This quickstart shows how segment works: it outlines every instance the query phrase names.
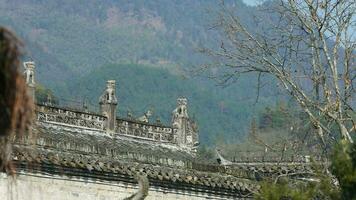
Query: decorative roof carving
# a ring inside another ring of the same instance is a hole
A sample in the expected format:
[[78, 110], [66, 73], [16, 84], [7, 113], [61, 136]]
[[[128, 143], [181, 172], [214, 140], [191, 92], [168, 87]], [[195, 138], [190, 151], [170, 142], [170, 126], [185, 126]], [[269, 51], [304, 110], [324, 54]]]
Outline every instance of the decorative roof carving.
[[144, 114], [144, 115], [138, 118], [138, 121], [140, 121], [148, 123], [149, 122], [149, 118], [152, 116], [152, 112], [153, 111], [149, 110], [145, 113]]
[[116, 95], [116, 90], [115, 92], [116, 87], [115, 85], [116, 81], [114, 80], [108, 80], [106, 85], [106, 89], [105, 90], [99, 99], [99, 103], [102, 104], [116, 104], [118, 103]]
[[35, 73], [34, 71], [35, 67], [35, 63], [32, 61], [28, 61], [30, 62], [24, 62], [23, 64], [25, 69], [24, 73], [26, 81], [26, 84], [31, 87], [34, 87], [35, 85]]

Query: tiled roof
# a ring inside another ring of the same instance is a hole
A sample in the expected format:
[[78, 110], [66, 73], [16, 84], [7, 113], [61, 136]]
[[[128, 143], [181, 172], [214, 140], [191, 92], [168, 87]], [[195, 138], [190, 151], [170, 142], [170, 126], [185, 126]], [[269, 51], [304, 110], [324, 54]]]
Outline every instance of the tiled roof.
[[130, 181], [135, 174], [140, 173], [147, 176], [151, 184], [171, 188], [183, 188], [184, 191], [203, 191], [206, 193], [218, 194], [232, 196], [250, 196], [257, 191], [259, 186], [253, 181], [244, 178], [240, 178], [230, 174], [192, 169], [192, 164], [194, 157], [189, 151], [165, 144], [138, 140], [120, 137], [113, 137], [102, 132], [79, 129], [74, 127], [67, 127], [60, 125], [45, 123], [38, 123], [33, 129], [33, 138], [18, 139], [14, 146], [13, 159], [16, 165], [20, 169], [34, 171], [41, 173], [54, 173], [75, 176], [117, 181]]
[[190, 152], [172, 145], [151, 141], [142, 140], [123, 136], [111, 136], [105, 132], [93, 131], [72, 127], [67, 127], [59, 125], [38, 122], [33, 130], [34, 140], [33, 142], [40, 146], [48, 148], [59, 149], [68, 151], [79, 152], [82, 154], [99, 155], [116, 159], [125, 160], [134, 160], [151, 163], [165, 163], [170, 164], [179, 163], [176, 165], [184, 165], [194, 159], [192, 154]]
[[227, 165], [211, 165], [194, 163], [195, 158], [190, 152], [167, 144], [123, 137], [114, 137], [104, 131], [90, 130], [47, 123], [37, 122], [33, 129], [33, 138], [18, 139], [14, 146], [13, 159], [18, 169], [34, 171], [41, 173], [50, 173], [92, 178], [100, 180], [135, 182], [131, 178], [138, 173], [146, 175], [152, 185], [171, 188], [176, 188], [191, 191], [202, 191], [206, 193], [225, 195], [236, 197], [250, 197], [259, 190], [258, 181], [266, 177], [275, 177], [285, 174], [305, 174], [312, 173], [311, 165], [303, 163], [231, 163]]
[[197, 171], [199, 170], [177, 168], [134, 162], [124, 162], [106, 159], [95, 158], [89, 155], [74, 154], [67, 152], [59, 152], [55, 150], [51, 150], [40, 148], [35, 148], [32, 146], [14, 145], [13, 159], [19, 168], [35, 171], [37, 170], [50, 172], [57, 168], [64, 174], [72, 170], [79, 172], [81, 171], [88, 175], [93, 175], [94, 179], [98, 175], [108, 175], [107, 178], [118, 177], [122, 176], [131, 177], [138, 173], [147, 175], [151, 185], [162, 185], [163, 182], [166, 187], [181, 187], [190, 188], [196, 190], [221, 193], [233, 195], [251, 195], [260, 189], [256, 182], [246, 179], [238, 178], [232, 175], [211, 172]]

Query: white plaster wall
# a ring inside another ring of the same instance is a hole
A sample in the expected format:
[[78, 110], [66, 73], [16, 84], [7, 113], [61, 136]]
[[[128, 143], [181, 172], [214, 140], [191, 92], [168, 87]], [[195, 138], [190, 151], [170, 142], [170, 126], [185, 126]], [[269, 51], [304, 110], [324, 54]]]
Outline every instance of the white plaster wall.
[[[108, 182], [102, 182], [73, 178], [58, 176], [48, 176], [36, 174], [19, 174], [14, 178], [1, 173], [0, 176], [0, 200], [111, 200], [113, 199], [118, 200], [127, 197], [136, 192], [138, 188], [137, 185]], [[227, 198], [208, 196], [205, 194], [163, 189], [159, 188], [150, 187], [149, 194], [145, 200], [160, 200], [158, 199], [171, 200], [175, 199], [182, 200], [218, 199], [225, 199]]]

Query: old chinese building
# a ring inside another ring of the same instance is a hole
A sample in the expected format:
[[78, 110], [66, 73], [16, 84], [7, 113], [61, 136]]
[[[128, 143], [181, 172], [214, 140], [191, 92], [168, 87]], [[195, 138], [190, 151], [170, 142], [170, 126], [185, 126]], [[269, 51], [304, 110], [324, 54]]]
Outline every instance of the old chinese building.
[[[32, 128], [32, 133], [21, 138], [17, 138], [13, 146], [12, 159], [17, 172], [15, 177], [0, 174], [0, 194], [6, 199], [96, 199], [100, 200], [117, 199], [244, 199], [250, 199], [259, 189], [258, 181], [261, 177], [276, 175], [282, 173], [312, 170], [308, 165], [297, 163], [288, 163], [277, 165], [273, 163], [243, 163], [239, 164], [227, 163], [207, 165], [197, 162], [195, 157], [198, 140], [198, 130], [197, 125], [189, 116], [188, 102], [186, 98], [178, 98], [176, 108], [173, 108], [171, 124], [165, 125], [149, 120], [149, 112], [137, 119], [126, 117], [117, 116], [116, 111], [121, 101], [116, 97], [115, 80], [109, 80], [103, 93], [99, 98], [100, 112], [96, 113], [48, 104], [37, 104], [35, 124]], [[30, 92], [34, 96], [35, 79], [34, 62], [25, 62], [25, 76]]]

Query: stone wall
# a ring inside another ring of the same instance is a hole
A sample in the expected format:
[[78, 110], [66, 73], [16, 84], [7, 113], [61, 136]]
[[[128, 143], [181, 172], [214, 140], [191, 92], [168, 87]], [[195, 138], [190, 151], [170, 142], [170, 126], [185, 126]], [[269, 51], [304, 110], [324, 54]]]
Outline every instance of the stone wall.
[[[98, 200], [123, 199], [135, 193], [138, 189], [137, 183], [135, 183], [100, 181], [61, 176], [50, 176], [39, 174], [19, 173], [19, 175], [13, 178], [1, 173], [0, 176], [0, 193], [3, 200], [27, 200], [31, 199], [36, 200], [84, 200]], [[149, 193], [145, 200], [163, 199], [168, 200], [189, 200], [212, 199], [229, 199], [225, 196], [212, 196], [203, 192], [190, 192], [160, 187], [154, 187], [150, 186]]]

